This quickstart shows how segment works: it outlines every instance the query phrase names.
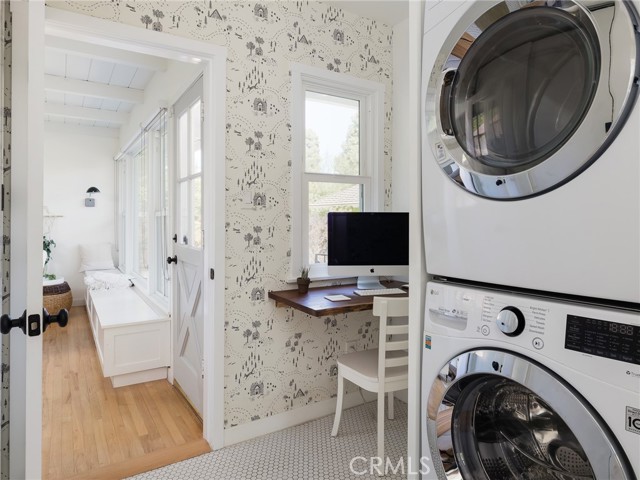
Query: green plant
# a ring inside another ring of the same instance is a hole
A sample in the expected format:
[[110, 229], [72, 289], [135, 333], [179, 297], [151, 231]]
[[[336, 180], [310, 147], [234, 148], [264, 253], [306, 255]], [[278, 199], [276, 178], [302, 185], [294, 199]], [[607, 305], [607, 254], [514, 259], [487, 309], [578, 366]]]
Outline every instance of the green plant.
[[300, 271], [300, 275], [299, 278], [305, 280], [309, 279], [309, 267], [302, 267]]
[[53, 249], [56, 245], [55, 241], [53, 239], [46, 237], [48, 236], [43, 236], [43, 250], [46, 254], [45, 266], [48, 264], [51, 259]]

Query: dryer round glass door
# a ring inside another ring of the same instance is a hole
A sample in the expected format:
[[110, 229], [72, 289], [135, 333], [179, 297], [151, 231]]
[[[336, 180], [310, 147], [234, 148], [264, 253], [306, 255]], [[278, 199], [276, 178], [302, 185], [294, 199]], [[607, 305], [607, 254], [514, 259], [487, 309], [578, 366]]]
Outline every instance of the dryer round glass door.
[[469, 480], [498, 480], [514, 478], [529, 478], [539, 480], [599, 479], [604, 478], [630, 479], [634, 477], [628, 461], [608, 428], [587, 403], [558, 377], [533, 361], [507, 352], [494, 350], [475, 350], [455, 357], [442, 368], [430, 392], [427, 407], [427, 430], [432, 458], [441, 477]]
[[638, 15], [630, 2], [579, 0], [566, 0], [557, 2], [500, 2], [487, 9], [488, 2], [474, 2], [444, 43], [427, 85], [425, 108], [428, 144], [443, 171], [460, 186], [475, 194], [496, 199], [515, 199], [538, 195], [565, 183], [587, 168], [609, 145], [623, 126], [637, 98], [640, 66], [638, 47], [640, 35], [634, 25], [638, 25]]

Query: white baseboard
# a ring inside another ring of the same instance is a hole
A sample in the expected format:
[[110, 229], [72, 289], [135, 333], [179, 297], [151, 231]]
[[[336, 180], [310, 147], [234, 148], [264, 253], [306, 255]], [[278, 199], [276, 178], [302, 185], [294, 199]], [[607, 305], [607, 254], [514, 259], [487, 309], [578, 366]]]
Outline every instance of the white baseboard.
[[80, 298], [82, 299], [74, 299], [72, 303], [72, 306], [86, 306], [86, 302], [84, 298]]
[[[262, 419], [250, 422], [224, 430], [224, 446], [232, 445], [244, 441], [291, 427], [335, 413], [336, 401], [335, 397], [326, 400], [310, 405]], [[362, 404], [362, 398], [358, 392], [353, 392], [345, 395], [344, 400], [344, 409], [356, 406]]]

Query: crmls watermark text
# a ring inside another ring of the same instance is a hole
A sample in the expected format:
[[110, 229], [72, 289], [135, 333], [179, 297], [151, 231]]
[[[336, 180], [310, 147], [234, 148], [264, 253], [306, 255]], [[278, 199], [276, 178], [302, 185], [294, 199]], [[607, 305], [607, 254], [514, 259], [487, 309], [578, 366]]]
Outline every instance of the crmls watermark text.
[[431, 471], [428, 465], [429, 457], [421, 457], [416, 466], [411, 460], [406, 464], [404, 458], [400, 457], [395, 463], [388, 457], [383, 458], [379, 457], [366, 457], [358, 456], [352, 458], [349, 464], [350, 471], [355, 475], [390, 475], [397, 474], [405, 476], [409, 474], [417, 474], [426, 475]]

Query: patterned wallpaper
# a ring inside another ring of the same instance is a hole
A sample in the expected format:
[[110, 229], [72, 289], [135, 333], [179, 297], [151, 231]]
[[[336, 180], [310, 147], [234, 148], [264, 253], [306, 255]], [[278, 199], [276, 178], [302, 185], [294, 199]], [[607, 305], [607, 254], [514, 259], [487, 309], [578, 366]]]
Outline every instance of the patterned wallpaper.
[[265, 295], [270, 290], [293, 288], [284, 282], [288, 274], [291, 248], [290, 184], [291, 180], [290, 63], [298, 62], [383, 83], [385, 87], [385, 207], [389, 209], [391, 200], [391, 100], [392, 88], [391, 27], [366, 18], [361, 18], [322, 2], [292, 1], [265, 2], [245, 1], [228, 2], [196, 1], [82, 1], [47, 2], [50, 6], [146, 28], [197, 39], [227, 47], [226, 181], [225, 378], [225, 427], [230, 427], [330, 398], [336, 394], [336, 359], [346, 340], [358, 340], [360, 349], [377, 344], [377, 326], [366, 312], [316, 319], [291, 309], [277, 308]]

